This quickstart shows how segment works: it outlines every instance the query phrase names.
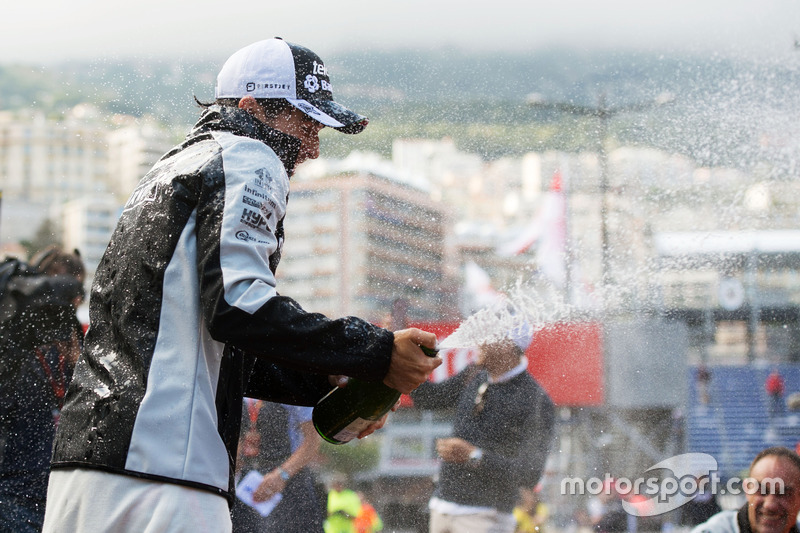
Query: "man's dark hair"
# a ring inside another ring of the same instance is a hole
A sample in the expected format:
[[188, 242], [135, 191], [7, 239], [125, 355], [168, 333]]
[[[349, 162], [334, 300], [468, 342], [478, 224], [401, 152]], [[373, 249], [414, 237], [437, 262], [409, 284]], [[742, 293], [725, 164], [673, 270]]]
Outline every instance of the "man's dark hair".
[[85, 276], [85, 267], [81, 258], [80, 252], [76, 249], [71, 252], [67, 252], [63, 250], [57, 245], [53, 245], [42, 250], [33, 256], [31, 260], [31, 266], [41, 273], [47, 275], [69, 275], [82, 280]]
[[[259, 98], [255, 100], [263, 109], [268, 119], [274, 118], [279, 115], [282, 111], [293, 107], [286, 99], [280, 98], [275, 98], [265, 99]], [[238, 107], [240, 100], [239, 98], [219, 98], [210, 103], [201, 101], [195, 97], [196, 103], [203, 108], [207, 108], [213, 105], [217, 105], [229, 107]]]
[[783, 457], [791, 461], [800, 473], [800, 455], [790, 449], [785, 447], [776, 446], [774, 447], [770, 447], [763, 450], [755, 457], [750, 466], [751, 472], [755, 464], [763, 458], [768, 456]]

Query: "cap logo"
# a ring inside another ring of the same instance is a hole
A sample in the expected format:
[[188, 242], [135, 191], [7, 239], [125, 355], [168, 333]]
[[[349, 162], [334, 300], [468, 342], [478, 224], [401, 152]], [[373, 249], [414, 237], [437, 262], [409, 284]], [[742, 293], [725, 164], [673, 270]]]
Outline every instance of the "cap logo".
[[255, 87], [255, 83], [251, 82], [248, 82], [246, 85], [246, 89], [249, 93], [250, 92], [254, 91]]
[[316, 62], [318, 61], [313, 61], [313, 74], [318, 74], [322, 76], [326, 76], [328, 75], [326, 67], [321, 63]]
[[312, 94], [319, 90], [320, 86], [318, 78], [315, 76], [310, 74], [306, 76], [304, 83], [305, 88]]
[[317, 109], [310, 105], [301, 101], [294, 104], [302, 111], [308, 115], [320, 115], [320, 113]]

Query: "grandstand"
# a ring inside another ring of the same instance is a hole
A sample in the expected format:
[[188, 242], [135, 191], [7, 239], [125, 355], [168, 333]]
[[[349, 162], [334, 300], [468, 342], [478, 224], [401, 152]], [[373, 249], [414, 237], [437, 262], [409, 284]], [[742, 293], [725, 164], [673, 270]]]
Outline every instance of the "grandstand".
[[[782, 413], [772, 417], [769, 411], [769, 399], [764, 386], [765, 380], [772, 368], [778, 368], [786, 383], [786, 397], [800, 390], [800, 365], [794, 364], [769, 365], [715, 366], [710, 368], [712, 377], [709, 387], [710, 397], [708, 405], [702, 404], [695, 386], [690, 387], [686, 425], [687, 435], [687, 451], [710, 454], [718, 461], [720, 478], [742, 477], [757, 453], [766, 447], [778, 445], [794, 449], [800, 441], [800, 411], [793, 411], [786, 407]], [[689, 367], [688, 377], [694, 386], [697, 367]]]

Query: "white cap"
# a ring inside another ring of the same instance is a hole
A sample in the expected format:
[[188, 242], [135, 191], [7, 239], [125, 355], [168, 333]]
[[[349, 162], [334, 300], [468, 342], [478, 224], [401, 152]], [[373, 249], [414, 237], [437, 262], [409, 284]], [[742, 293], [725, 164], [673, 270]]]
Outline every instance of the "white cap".
[[517, 346], [524, 352], [530, 345], [532, 341], [534, 333], [533, 328], [527, 322], [523, 322], [508, 332], [508, 336], [514, 343]]
[[313, 119], [325, 125], [346, 133], [358, 133], [366, 127], [368, 119], [335, 102], [332, 95], [332, 88], [327, 69], [319, 57], [307, 48], [275, 38], [257, 42], [237, 51], [227, 60], [218, 74], [215, 92], [216, 98], [240, 98], [250, 95], [257, 99], [284, 99]]

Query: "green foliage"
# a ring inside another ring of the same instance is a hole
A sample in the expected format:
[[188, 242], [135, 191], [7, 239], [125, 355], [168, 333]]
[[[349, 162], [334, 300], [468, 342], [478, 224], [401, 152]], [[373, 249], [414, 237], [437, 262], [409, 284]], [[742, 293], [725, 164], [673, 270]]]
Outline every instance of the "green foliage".
[[324, 442], [321, 446], [320, 452], [324, 456], [326, 469], [343, 473], [352, 478], [356, 473], [375, 469], [378, 465], [380, 453], [379, 438], [372, 436], [366, 439], [352, 441], [343, 445], [335, 445]]
[[[704, 165], [750, 166], [782, 156], [778, 153], [764, 153], [758, 143], [764, 129], [783, 130], [777, 117], [791, 125], [800, 103], [797, 92], [785, 89], [800, 84], [800, 73], [795, 65], [762, 62], [757, 64], [725, 58], [656, 53], [624, 53], [547, 50], [525, 53], [469, 53], [453, 49], [382, 51], [367, 49], [327, 57], [338, 100], [370, 118], [370, 126], [359, 136], [323, 135], [323, 154], [337, 158], [355, 150], [370, 150], [389, 156], [394, 138], [452, 138], [458, 148], [480, 154], [487, 159], [549, 149], [565, 151], [596, 150], [598, 123], [594, 117], [573, 117], [557, 111], [536, 110], [525, 103], [530, 93], [542, 94], [543, 100], [595, 107], [603, 94], [611, 108], [651, 101], [665, 91], [674, 94], [677, 102], [667, 110], [640, 110], [630, 114], [621, 113], [608, 123], [610, 140], [615, 144], [644, 145], [688, 155]], [[172, 129], [186, 131], [200, 113], [193, 100], [212, 101], [215, 76], [224, 58], [211, 61], [162, 59], [158, 60], [104, 60], [39, 67], [21, 65], [0, 67], [0, 109], [38, 108], [55, 117], [79, 102], [91, 102], [108, 113], [155, 116]]]
[[36, 253], [52, 245], [62, 245], [57, 236], [55, 225], [49, 218], [43, 221], [36, 231], [31, 240], [25, 240], [20, 243], [26, 250], [28, 258], [32, 256]]

